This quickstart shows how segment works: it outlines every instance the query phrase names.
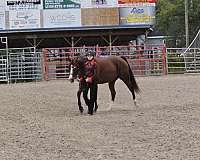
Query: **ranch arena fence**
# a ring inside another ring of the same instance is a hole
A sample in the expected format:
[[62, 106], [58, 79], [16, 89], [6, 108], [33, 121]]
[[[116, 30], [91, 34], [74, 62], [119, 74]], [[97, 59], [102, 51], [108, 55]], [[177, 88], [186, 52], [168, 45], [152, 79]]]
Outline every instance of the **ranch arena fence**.
[[199, 73], [200, 71], [200, 48], [167, 48], [166, 50], [166, 54], [167, 58], [166, 59], [167, 69], [167, 73], [171, 74], [176, 73]]
[[34, 47], [20, 48], [14, 48], [0, 49], [0, 82], [5, 82], [9, 83], [11, 82], [32, 81], [43, 80], [64, 79], [68, 78], [69, 74], [69, 67], [70, 59], [81, 55], [85, 55], [89, 51], [94, 51], [97, 57], [104, 57], [112, 55], [117, 56], [125, 56], [129, 63], [132, 70], [136, 76], [145, 76], [173, 74], [194, 73], [200, 73], [200, 48], [191, 48], [186, 50], [186, 48], [165, 48], [165, 46], [150, 45], [148, 46], [134, 46], [130, 45], [128, 46], [109, 46], [101, 47], [97, 46], [89, 47], [76, 47], [54, 48], [46, 48], [39, 52]]
[[9, 83], [11, 82], [26, 81], [41, 80], [42, 78], [42, 65], [41, 67], [42, 61], [41, 56], [41, 52], [36, 52], [36, 49], [33, 47], [28, 47], [26, 48], [14, 48], [0, 49], [0, 81]]
[[45, 80], [58, 79], [67, 78], [69, 74], [69, 60], [75, 58], [73, 57], [84, 55], [89, 51], [93, 51], [95, 52], [97, 57], [104, 57], [112, 55], [117, 56], [125, 56], [127, 59], [135, 75], [139, 76], [154, 75], [162, 75], [166, 74], [166, 64], [165, 60], [166, 58], [165, 47], [163, 46], [155, 46], [151, 45], [152, 46], [115, 46], [97, 47], [99, 46], [91, 47], [80, 47], [52, 48], [47, 48], [43, 49], [44, 63], [44, 68]]

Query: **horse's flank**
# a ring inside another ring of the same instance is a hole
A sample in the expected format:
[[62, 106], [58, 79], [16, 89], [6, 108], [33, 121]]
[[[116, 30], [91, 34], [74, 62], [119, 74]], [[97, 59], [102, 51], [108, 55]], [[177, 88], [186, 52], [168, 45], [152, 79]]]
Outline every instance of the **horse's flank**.
[[[111, 56], [107, 57], [97, 57], [95, 58], [97, 63], [97, 83], [100, 84], [110, 82], [116, 80], [116, 79], [120, 77], [118, 76], [124, 74], [129, 75], [129, 67], [127, 63], [120, 57], [114, 56]], [[99, 67], [100, 66], [102, 67]]]

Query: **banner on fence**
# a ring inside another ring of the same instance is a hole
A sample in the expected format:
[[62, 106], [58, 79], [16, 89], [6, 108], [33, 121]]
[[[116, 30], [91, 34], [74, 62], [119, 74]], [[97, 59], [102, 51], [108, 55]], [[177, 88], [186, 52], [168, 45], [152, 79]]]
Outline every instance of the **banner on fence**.
[[0, 11], [4, 11], [5, 9], [5, 0], [0, 0]]
[[10, 24], [9, 28], [12, 29], [25, 29], [36, 28], [40, 28], [40, 10], [22, 10], [24, 11], [20, 10], [22, 11], [10, 11], [9, 14], [9, 26]]
[[6, 0], [6, 10], [25, 10], [29, 9], [27, 10], [32, 9], [41, 9], [43, 8], [42, 4], [42, 0]]
[[103, 8], [112, 7], [116, 7], [118, 6], [117, 1], [118, 0], [82, 0], [81, 3], [81, 8]]
[[118, 6], [121, 7], [126, 7], [141, 6], [155, 6], [156, 2], [156, 0], [118, 0]]
[[57, 9], [59, 10], [44, 10], [43, 13], [43, 19], [44, 27], [46, 28], [63, 27], [74, 27], [81, 26], [81, 10], [79, 9], [71, 9], [63, 10]]
[[44, 7], [42, 8], [47, 9], [64, 9], [77, 8], [81, 8], [81, 0], [44, 0]]
[[153, 6], [137, 6], [133, 7], [123, 7], [119, 9], [120, 11], [120, 25], [135, 25], [133, 24], [143, 25], [147, 24], [150, 25], [154, 24], [155, 18], [155, 7]]
[[87, 9], [82, 9], [81, 11], [82, 21], [82, 25], [85, 26], [89, 26], [112, 25], [119, 25], [119, 13], [118, 8], [89, 8]]
[[4, 11], [0, 11], [0, 30], [4, 30], [5, 28], [5, 12]]

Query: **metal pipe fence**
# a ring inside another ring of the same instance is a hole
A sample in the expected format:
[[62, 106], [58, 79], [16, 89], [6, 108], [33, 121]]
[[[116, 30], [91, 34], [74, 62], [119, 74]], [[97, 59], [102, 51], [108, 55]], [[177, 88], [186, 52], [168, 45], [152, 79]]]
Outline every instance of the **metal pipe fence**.
[[7, 83], [21, 81], [26, 81], [41, 80], [42, 78], [42, 67], [41, 52], [37, 52], [35, 48], [33, 47], [28, 47], [26, 48], [17, 48], [1, 49], [0, 52], [0, 81], [9, 82]]
[[200, 48], [191, 48], [186, 51], [188, 52], [185, 52], [186, 48], [168, 48], [166, 49], [167, 55], [166, 61], [167, 69], [167, 73], [170, 74], [179, 74], [195, 72], [200, 72]]
[[84, 47], [80, 47], [52, 48], [47, 48], [43, 49], [44, 63], [44, 74], [45, 80], [67, 78], [69, 74], [69, 63], [70, 59], [72, 59], [77, 56], [85, 55], [88, 51], [92, 51], [95, 52], [97, 57], [104, 57], [112, 55], [117, 56], [125, 56], [129, 62], [131, 68], [136, 76], [157, 75], [161, 75], [166, 74], [166, 61], [165, 63], [166, 56], [165, 47], [163, 46], [134, 46], [130, 45], [128, 46], [107, 46], [103, 47], [95, 46], [88, 47], [82, 46]]
[[39, 52], [33, 47], [21, 48], [16, 48], [0, 49], [0, 82], [4, 82], [33, 81], [42, 80], [61, 79], [68, 78], [69, 74], [69, 68], [70, 60], [78, 56], [85, 55], [89, 51], [94, 51], [97, 57], [106, 57], [111, 55], [116, 56], [125, 56], [129, 63], [132, 70], [136, 76], [148, 76], [157, 75], [174, 74], [195, 73], [200, 72], [200, 48], [190, 48], [185, 52], [186, 48], [166, 48], [163, 46], [150, 45], [136, 46], [128, 45], [130, 46], [106, 46], [102, 47], [96, 46], [71, 47], [59, 48], [46, 48]]

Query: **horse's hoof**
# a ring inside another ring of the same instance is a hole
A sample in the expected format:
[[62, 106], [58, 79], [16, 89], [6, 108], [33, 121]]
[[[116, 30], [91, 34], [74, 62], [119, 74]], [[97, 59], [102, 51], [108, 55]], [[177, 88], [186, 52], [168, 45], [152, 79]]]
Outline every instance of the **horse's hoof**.
[[137, 106], [137, 103], [135, 99], [134, 101], [134, 105]]
[[84, 109], [82, 108], [79, 109], [79, 110], [81, 114], [83, 113]]
[[93, 112], [88, 112], [89, 115], [93, 115]]
[[97, 106], [94, 110], [95, 114], [96, 113], [98, 108]]

